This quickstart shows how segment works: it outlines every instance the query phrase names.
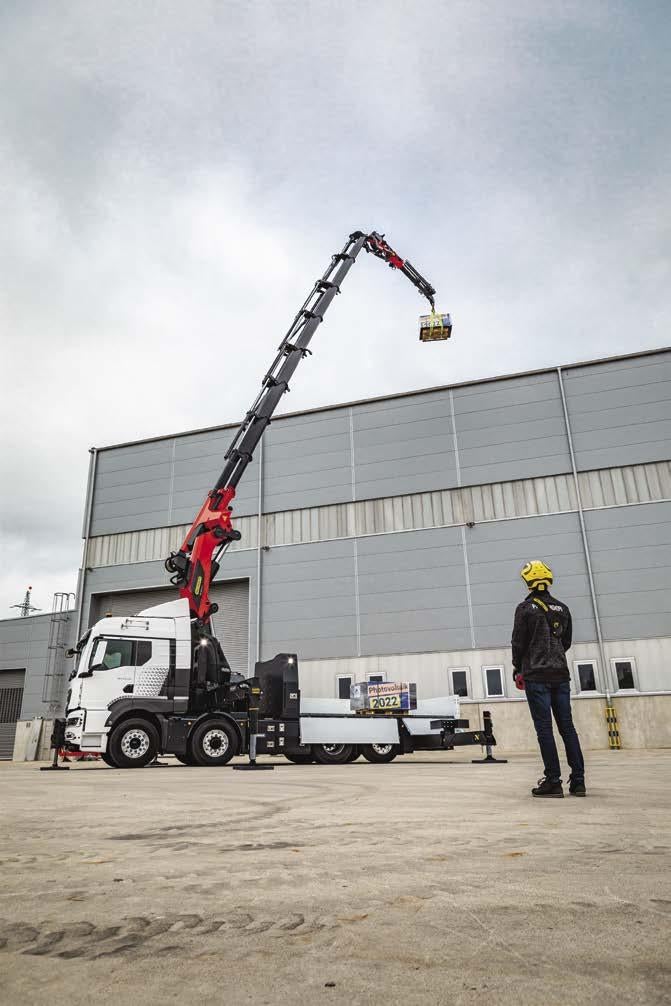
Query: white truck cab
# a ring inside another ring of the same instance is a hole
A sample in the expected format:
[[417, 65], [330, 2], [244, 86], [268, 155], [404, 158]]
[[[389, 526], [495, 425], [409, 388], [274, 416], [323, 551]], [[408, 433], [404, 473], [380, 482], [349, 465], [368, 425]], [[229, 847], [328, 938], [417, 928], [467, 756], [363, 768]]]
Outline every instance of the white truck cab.
[[128, 699], [127, 707], [143, 704], [137, 700], [150, 699], [173, 709], [183, 703], [186, 710], [191, 666], [191, 622], [188, 603], [184, 598], [144, 610], [135, 616], [107, 617], [96, 623], [74, 649], [75, 663], [67, 699], [65, 739], [68, 745], [90, 752], [107, 753], [111, 707]]

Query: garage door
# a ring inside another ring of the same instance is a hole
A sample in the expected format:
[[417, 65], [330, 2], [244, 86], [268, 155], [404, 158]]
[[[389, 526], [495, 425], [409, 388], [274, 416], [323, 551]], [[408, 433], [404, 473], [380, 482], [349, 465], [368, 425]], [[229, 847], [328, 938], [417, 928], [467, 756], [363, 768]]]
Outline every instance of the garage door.
[[[220, 641], [232, 669], [247, 676], [250, 672], [248, 664], [249, 616], [249, 581], [245, 579], [214, 584], [210, 592], [211, 600], [219, 604], [219, 611], [212, 619], [215, 633]], [[96, 595], [93, 599], [91, 609], [91, 624], [109, 614], [113, 616], [132, 615], [149, 607], [176, 599], [176, 591], [173, 587], [139, 591], [131, 591]]]
[[25, 674], [24, 670], [14, 670], [10, 671], [0, 671], [0, 760], [11, 760], [13, 755], [16, 727], [20, 715], [23, 695], [24, 678]]

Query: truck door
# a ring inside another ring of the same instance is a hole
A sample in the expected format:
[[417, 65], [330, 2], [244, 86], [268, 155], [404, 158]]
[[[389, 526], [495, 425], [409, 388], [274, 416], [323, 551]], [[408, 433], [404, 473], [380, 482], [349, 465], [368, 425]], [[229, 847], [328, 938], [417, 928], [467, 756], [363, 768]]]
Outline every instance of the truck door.
[[169, 654], [169, 639], [154, 638], [137, 641], [135, 661], [136, 665], [133, 695], [138, 696], [156, 696], [165, 695], [170, 663]]
[[89, 711], [106, 709], [113, 700], [132, 693], [135, 681], [135, 640], [124, 638], [100, 637], [94, 642], [87, 668], [82, 669], [79, 676], [82, 680], [80, 704]]

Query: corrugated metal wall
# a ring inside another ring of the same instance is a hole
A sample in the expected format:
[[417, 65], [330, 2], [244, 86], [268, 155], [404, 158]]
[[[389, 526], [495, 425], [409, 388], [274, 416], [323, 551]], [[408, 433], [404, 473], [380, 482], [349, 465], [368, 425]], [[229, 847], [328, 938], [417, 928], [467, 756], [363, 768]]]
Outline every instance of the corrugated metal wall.
[[582, 470], [614, 466], [629, 465], [668, 459], [671, 439], [671, 353], [664, 351], [653, 355], [609, 361], [593, 366], [574, 367], [563, 370], [564, 382], [578, 468]]
[[[557, 589], [576, 610], [576, 638], [592, 640], [596, 634], [557, 370], [550, 370], [275, 419], [264, 439], [261, 538], [262, 551], [257, 553], [258, 458], [241, 486], [234, 513], [243, 538], [227, 558], [227, 572], [250, 577], [253, 624], [258, 590], [262, 601], [262, 656], [293, 649], [313, 658], [507, 645], [512, 607], [519, 599], [518, 568], [533, 552], [557, 563]], [[669, 461], [671, 353], [660, 353], [562, 369], [582, 499], [590, 541], [593, 535], [595, 574], [603, 599], [604, 638], [664, 630], [662, 613], [645, 597], [646, 612], [622, 611], [629, 588], [622, 582], [636, 570], [617, 566], [618, 527], [645, 551], [651, 524], [661, 523], [656, 535], [662, 583], [671, 564], [664, 552], [666, 511], [644, 504], [671, 499], [671, 465]], [[179, 545], [187, 525], [218, 472], [232, 429], [223, 429], [100, 452], [94, 493], [93, 534], [87, 553], [87, 591], [159, 582], [164, 555]], [[612, 566], [617, 574], [609, 586], [602, 574]], [[160, 505], [145, 506], [158, 492]], [[634, 510], [649, 515], [634, 521]]]
[[[420, 529], [572, 511], [577, 510], [577, 498], [572, 474], [545, 477], [357, 502], [321, 506], [264, 515], [262, 519], [262, 545], [275, 546]], [[671, 461], [579, 473], [579, 483], [584, 508], [609, 507], [671, 498]], [[88, 540], [87, 566], [94, 567], [158, 560], [180, 545], [189, 527], [182, 526], [100, 536]], [[232, 544], [231, 551], [250, 550], [257, 545], [257, 516], [236, 518], [235, 525], [242, 535], [241, 541]]]

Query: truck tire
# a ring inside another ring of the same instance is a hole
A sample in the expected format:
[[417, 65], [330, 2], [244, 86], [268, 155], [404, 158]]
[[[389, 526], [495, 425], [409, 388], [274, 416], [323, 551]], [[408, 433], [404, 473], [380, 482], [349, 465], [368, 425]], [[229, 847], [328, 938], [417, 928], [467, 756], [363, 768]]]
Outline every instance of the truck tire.
[[106, 751], [101, 753], [101, 757], [103, 761], [108, 767], [116, 769], [118, 767], [115, 763], [111, 758], [110, 754]]
[[352, 745], [352, 754], [348, 757], [347, 762], [351, 763], [357, 760], [361, 753], [361, 747], [358, 745]]
[[317, 762], [321, 764], [343, 764], [348, 762], [352, 756], [355, 746], [351, 744], [314, 744], [313, 749], [314, 757]]
[[195, 729], [190, 744], [193, 757], [195, 764], [202, 766], [215, 766], [227, 764], [238, 752], [238, 738], [234, 728], [225, 719], [210, 719], [200, 725]]
[[366, 760], [372, 763], [389, 763], [395, 759], [398, 753], [398, 746], [391, 744], [370, 744], [362, 746], [361, 752]]
[[301, 745], [297, 748], [291, 749], [284, 749], [284, 755], [286, 759], [295, 764], [309, 764], [313, 763], [315, 759], [312, 749], [309, 745]]
[[175, 754], [175, 758], [182, 764], [186, 766], [195, 766], [196, 763], [193, 757], [190, 753], [185, 753], [183, 754]]
[[134, 718], [120, 722], [112, 729], [109, 739], [109, 758], [117, 768], [143, 768], [155, 759], [158, 754], [158, 734], [152, 723], [147, 720], [139, 718]]

